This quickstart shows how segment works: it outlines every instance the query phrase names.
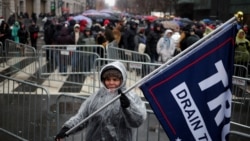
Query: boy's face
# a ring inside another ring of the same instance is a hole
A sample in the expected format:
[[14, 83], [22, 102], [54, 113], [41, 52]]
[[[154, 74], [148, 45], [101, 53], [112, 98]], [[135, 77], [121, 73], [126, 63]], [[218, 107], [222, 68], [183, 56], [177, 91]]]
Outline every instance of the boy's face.
[[111, 90], [114, 89], [118, 88], [121, 84], [121, 80], [119, 78], [115, 77], [109, 77], [105, 79], [104, 82], [105, 86], [109, 89]]

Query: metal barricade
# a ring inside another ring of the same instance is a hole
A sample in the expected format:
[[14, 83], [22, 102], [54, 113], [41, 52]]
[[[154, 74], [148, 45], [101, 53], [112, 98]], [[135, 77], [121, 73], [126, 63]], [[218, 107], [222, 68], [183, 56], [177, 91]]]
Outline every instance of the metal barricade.
[[116, 47], [108, 46], [107, 49], [107, 58], [112, 59], [116, 59], [130, 61], [146, 62], [150, 63], [151, 61], [151, 60], [148, 54], [143, 54], [136, 51], [126, 50], [128, 49], [123, 49]]
[[246, 92], [247, 88], [247, 82], [248, 84], [247, 80], [242, 79], [241, 77], [246, 78], [247, 78], [248, 71], [247, 67], [242, 65], [234, 64], [234, 76], [237, 76], [241, 78], [234, 77], [232, 80], [233, 85], [232, 88], [232, 92], [233, 96], [232, 98], [232, 102], [240, 104], [244, 103], [246, 99], [247, 91]]
[[249, 85], [250, 79], [246, 76], [248, 76], [248, 69], [245, 65], [234, 64], [234, 75], [232, 81], [233, 84], [232, 89], [232, 103], [231, 122], [231, 134], [230, 139], [234, 140], [235, 141], [248, 141], [250, 138], [250, 94]]
[[[49, 118], [48, 120], [49, 108], [50, 98], [48, 93], [46, 89], [40, 86], [30, 83], [8, 77], [0, 75], [0, 79], [6, 80], [0, 85], [0, 114], [1, 112], [0, 119], [0, 127], [5, 130], [20, 137], [28, 140], [39, 141], [44, 141], [48, 140], [49, 136]], [[1, 140], [5, 140], [2, 137]], [[35, 88], [35, 91], [32, 90]]]
[[[99, 54], [91, 50], [93, 52], [81, 51], [86, 49], [87, 50], [91, 48], [87, 45], [86, 48], [82, 46], [75, 46], [69, 45], [71, 46], [43, 46], [39, 52], [39, 64], [40, 68], [39, 77], [42, 79], [46, 79], [45, 85], [47, 85], [50, 87], [58, 87], [58, 85], [64, 85], [58, 92], [87, 93], [93, 93], [93, 87], [91, 82], [90, 84], [88, 79], [94, 74], [93, 67], [94, 61], [96, 58], [100, 58]], [[46, 52], [47, 52], [50, 58], [46, 58]], [[59, 83], [50, 83], [50, 81], [56, 81]]]
[[34, 47], [24, 44], [19, 43], [15, 43], [14, 41], [6, 39], [5, 42], [5, 49], [6, 49], [5, 53], [6, 65], [11, 67], [14, 68], [14, 71], [20, 71], [34, 77], [38, 77], [33, 75], [35, 74], [35, 73], [38, 69], [38, 65], [36, 51]]
[[235, 50], [234, 58], [234, 62], [235, 64], [245, 66], [247, 69], [248, 71], [248, 66], [250, 65], [250, 61], [249, 63], [250, 59], [250, 54], [246, 52], [236, 51]]
[[5, 63], [4, 52], [3, 44], [4, 43], [0, 42], [0, 67], [5, 67]]
[[[56, 103], [57, 131], [55, 134], [59, 131], [64, 122], [66, 121], [72, 116], [76, 114], [82, 103], [89, 96], [76, 96], [68, 94], [62, 94], [57, 98]], [[137, 129], [136, 140], [137, 141], [167, 141], [169, 140], [151, 109], [147, 109], [147, 118], [145, 122]], [[83, 130], [75, 134], [70, 135], [69, 137], [64, 139], [66, 141], [75, 141], [73, 140], [81, 141], [85, 141], [85, 131], [83, 128]]]
[[[135, 83], [148, 74], [158, 67], [160, 66], [160, 64], [143, 62], [129, 61], [123, 60], [119, 60], [121, 62], [126, 66], [127, 70], [127, 84], [126, 82], [127, 87], [133, 86]], [[102, 82], [98, 81], [100, 73], [101, 68], [108, 63], [110, 63], [116, 61], [117, 61], [117, 59], [110, 59], [102, 58], [98, 58], [95, 60], [94, 67], [94, 72], [96, 72], [94, 76], [93, 86], [95, 89], [95, 91], [100, 88]], [[141, 96], [143, 96], [143, 94], [139, 88], [135, 88], [135, 91]]]
[[[1, 128], [0, 127], [0, 132], [2, 132], [2, 133], [1, 133], [0, 133], [2, 136], [1, 135], [1, 139], [9, 140], [13, 141], [17, 140], [18, 141], [28, 141], [28, 140], [18, 136], [8, 131]], [[5, 134], [8, 134], [5, 136], [1, 134], [3, 133], [4, 135]], [[9, 139], [6, 139], [7, 138]]]

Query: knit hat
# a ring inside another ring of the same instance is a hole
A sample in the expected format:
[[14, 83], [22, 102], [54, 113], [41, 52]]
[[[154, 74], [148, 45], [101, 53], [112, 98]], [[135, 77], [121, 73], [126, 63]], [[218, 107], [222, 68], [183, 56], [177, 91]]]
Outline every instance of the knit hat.
[[101, 79], [102, 81], [110, 77], [116, 77], [120, 79], [121, 81], [123, 77], [122, 78], [122, 74], [118, 69], [114, 68], [109, 68], [111, 69], [104, 70], [102, 74], [101, 75]]
[[107, 25], [111, 22], [107, 19], [105, 20], [104, 20], [103, 24], [106, 25]]
[[79, 24], [75, 24], [74, 27], [75, 28], [80, 28], [80, 25]]

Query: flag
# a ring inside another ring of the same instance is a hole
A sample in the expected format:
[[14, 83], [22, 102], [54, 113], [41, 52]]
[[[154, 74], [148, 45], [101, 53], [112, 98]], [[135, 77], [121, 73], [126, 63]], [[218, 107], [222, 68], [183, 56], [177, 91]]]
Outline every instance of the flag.
[[143, 83], [140, 87], [145, 97], [148, 101], [157, 118], [171, 141], [226, 141], [229, 137], [231, 110], [231, 99], [232, 95], [231, 91], [234, 59], [233, 60], [234, 52], [234, 40], [236, 33], [236, 26], [233, 24], [223, 25], [223, 29], [212, 36], [170, 65], [163, 69]]

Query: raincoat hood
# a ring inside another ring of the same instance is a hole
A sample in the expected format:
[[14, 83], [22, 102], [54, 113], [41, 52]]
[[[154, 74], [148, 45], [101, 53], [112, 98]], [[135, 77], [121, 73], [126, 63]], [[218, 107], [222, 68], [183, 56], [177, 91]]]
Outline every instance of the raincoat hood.
[[125, 88], [126, 84], [127, 77], [126, 70], [125, 66], [120, 62], [119, 61], [115, 61], [115, 62], [110, 63], [106, 65], [101, 69], [99, 79], [105, 88], [107, 89], [108, 88], [104, 85], [104, 81], [102, 80], [102, 76], [105, 71], [111, 69], [116, 69], [120, 71], [122, 75], [122, 80], [121, 84], [115, 91], [119, 90], [117, 89], [121, 89]]

